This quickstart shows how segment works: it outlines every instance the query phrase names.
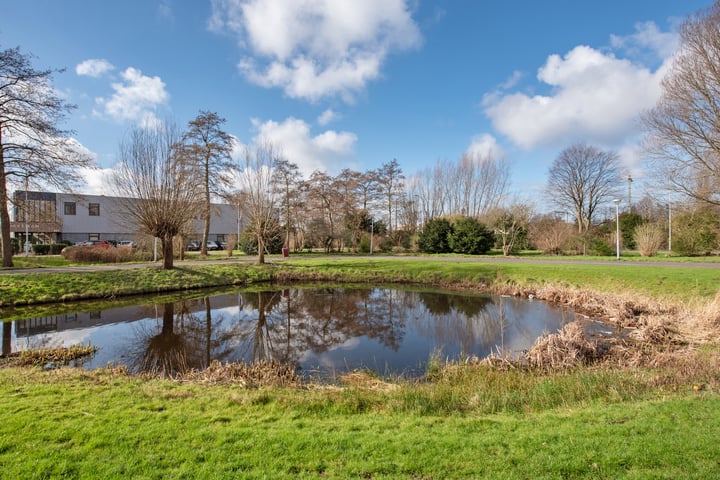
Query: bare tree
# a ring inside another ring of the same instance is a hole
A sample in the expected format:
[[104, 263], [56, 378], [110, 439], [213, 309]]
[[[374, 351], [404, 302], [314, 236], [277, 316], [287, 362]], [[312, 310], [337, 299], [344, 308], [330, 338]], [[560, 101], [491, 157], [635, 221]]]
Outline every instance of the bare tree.
[[120, 163], [111, 177], [116, 194], [120, 196], [124, 214], [144, 232], [160, 239], [162, 245], [163, 269], [173, 269], [173, 238], [183, 232], [187, 224], [193, 220], [195, 210], [192, 205], [197, 204], [196, 189], [193, 183], [193, 167], [185, 163], [182, 156], [176, 154], [176, 149], [181, 139], [178, 129], [172, 123], [157, 123], [151, 127], [134, 127], [120, 145]]
[[671, 191], [712, 204], [720, 205], [720, 67], [720, 2], [715, 2], [711, 7], [698, 13], [685, 21], [680, 28], [681, 47], [669, 73], [662, 81], [663, 94], [658, 104], [641, 118], [648, 133], [646, 145], [652, 165], [651, 171], [660, 185]]
[[460, 214], [474, 217], [483, 215], [499, 206], [505, 198], [509, 184], [509, 165], [504, 158], [493, 155], [464, 154], [459, 161], [438, 160], [434, 166], [422, 171], [408, 182], [408, 195], [417, 201], [420, 216], [425, 220], [442, 216]]
[[393, 231], [393, 213], [398, 199], [401, 195], [403, 191], [403, 185], [404, 175], [396, 158], [390, 162], [384, 163], [377, 172], [377, 183], [385, 203], [386, 210], [388, 214], [388, 232]]
[[0, 223], [2, 245], [2, 267], [13, 266], [10, 236], [10, 223], [8, 207], [8, 187], [31, 180], [37, 183], [54, 186], [62, 190], [69, 189], [82, 181], [80, 168], [93, 166], [93, 161], [89, 156], [80, 152], [80, 145], [69, 137], [70, 132], [61, 129], [57, 126], [74, 107], [64, 102], [51, 86], [51, 75], [61, 70], [36, 70], [31, 64], [32, 57], [21, 53], [18, 47], [0, 51]]
[[184, 162], [195, 167], [198, 174], [198, 186], [203, 198], [203, 214], [204, 226], [200, 253], [202, 257], [207, 256], [207, 244], [209, 235], [212, 212], [211, 207], [211, 195], [221, 196], [223, 192], [230, 184], [230, 177], [228, 173], [231, 166], [230, 157], [234, 143], [233, 138], [221, 128], [226, 119], [219, 117], [216, 113], [201, 111], [196, 118], [188, 123], [188, 130], [184, 133], [179, 153], [185, 157]]
[[265, 252], [268, 239], [272, 228], [277, 225], [275, 221], [277, 197], [275, 193], [275, 186], [273, 168], [282, 158], [278, 147], [268, 141], [262, 140], [253, 147], [246, 147], [242, 161], [238, 167], [238, 176], [240, 189], [243, 193], [244, 197], [246, 214], [248, 218], [248, 226], [257, 240], [258, 254], [258, 264], [265, 264]]
[[572, 225], [556, 217], [549, 215], [545, 215], [531, 220], [528, 230], [529, 236], [531, 241], [535, 247], [548, 254], [560, 254], [565, 246], [571, 239], [573, 230]]
[[338, 189], [338, 185], [331, 176], [326, 173], [319, 171], [315, 171], [311, 175], [308, 181], [308, 200], [310, 209], [314, 212], [315, 234], [317, 240], [318, 238], [326, 252], [331, 251], [333, 244], [337, 238], [337, 231], [338, 221], [342, 213], [342, 198]]
[[[285, 159], [278, 159], [273, 167], [274, 171], [274, 189], [279, 198], [283, 212], [285, 232], [284, 247], [290, 248], [290, 233], [296, 231], [295, 218], [294, 214], [303, 202], [303, 195], [305, 188], [305, 183], [302, 178], [298, 165]], [[294, 245], [297, 249], [297, 237]]]
[[595, 147], [582, 144], [575, 144], [563, 150], [553, 163], [549, 170], [546, 191], [548, 196], [554, 204], [561, 208], [573, 211], [575, 215], [579, 234], [587, 231], [592, 223], [593, 216], [599, 206], [616, 195], [620, 177], [619, 158], [616, 153], [603, 151]]
[[485, 215], [488, 226], [492, 228], [494, 232], [502, 244], [503, 255], [508, 256], [517, 249], [518, 243], [527, 232], [529, 223], [533, 212], [533, 208], [530, 204], [521, 202], [516, 202], [506, 208], [497, 208], [490, 211]]

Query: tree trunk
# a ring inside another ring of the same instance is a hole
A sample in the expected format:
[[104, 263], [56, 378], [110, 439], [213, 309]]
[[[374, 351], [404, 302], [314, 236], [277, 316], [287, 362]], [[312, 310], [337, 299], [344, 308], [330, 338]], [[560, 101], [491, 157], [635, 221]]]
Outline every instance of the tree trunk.
[[265, 259], [264, 254], [265, 248], [263, 236], [262, 234], [258, 234], [257, 238], [258, 248], [258, 264], [263, 264], [265, 263]]
[[10, 234], [10, 218], [8, 208], [8, 203], [7, 184], [4, 159], [2, 145], [2, 139], [0, 136], [0, 223], [2, 250], [2, 267], [13, 267], [13, 255]]
[[171, 235], [166, 234], [161, 238], [163, 259], [163, 270], [169, 270], [174, 268], [173, 257], [173, 239]]
[[205, 187], [204, 197], [205, 195], [204, 204], [204, 225], [201, 249], [201, 258], [207, 258], [207, 245], [209, 238], [211, 215], [211, 208], [209, 182], [208, 162], [206, 159], [205, 168], [205, 182], [204, 189]]

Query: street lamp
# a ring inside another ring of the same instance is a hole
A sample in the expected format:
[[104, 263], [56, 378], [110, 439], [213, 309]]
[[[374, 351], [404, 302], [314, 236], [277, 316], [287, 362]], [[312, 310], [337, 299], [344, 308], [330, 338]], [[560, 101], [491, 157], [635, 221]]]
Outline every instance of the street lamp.
[[28, 177], [26, 177], [25, 182], [25, 202], [24, 206], [25, 228], [25, 239], [24, 246], [25, 256], [28, 257], [29, 255], [29, 242], [28, 244], [29, 236], [29, 221], [28, 217], [29, 213], [28, 202], [28, 190], [29, 184]]
[[616, 259], [619, 260], [620, 258], [620, 239], [619, 216], [619, 205], [621, 201], [620, 199], [614, 199], [613, 201], [616, 207]]

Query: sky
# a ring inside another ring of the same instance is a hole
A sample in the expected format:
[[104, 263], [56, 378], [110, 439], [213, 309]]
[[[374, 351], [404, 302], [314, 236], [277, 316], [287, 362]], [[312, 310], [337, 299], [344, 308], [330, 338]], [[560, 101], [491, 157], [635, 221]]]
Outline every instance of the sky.
[[[106, 172], [116, 166], [120, 142], [130, 129], [157, 120], [171, 120], [183, 128], [202, 111], [214, 112], [227, 120], [223, 128], [245, 145], [264, 138], [280, 146], [286, 158], [300, 167], [305, 176], [318, 169], [334, 175], [345, 167], [364, 172], [396, 159], [407, 178], [441, 160], [456, 160], [468, 152], [505, 158], [510, 164], [512, 197], [535, 201], [542, 196], [548, 168], [563, 149], [579, 141], [618, 153], [624, 170], [642, 190], [644, 173], [638, 115], [658, 102], [661, 81], [677, 48], [677, 26], [690, 15], [711, 5], [711, 0], [607, 0], [603, 1], [551, 0], [126, 0], [114, 2], [91, 0], [0, 0], [0, 49], [15, 47], [33, 55], [35, 68], [65, 69], [53, 76], [53, 85], [66, 101], [77, 106], [63, 124]], [[106, 191], [101, 173], [91, 172], [81, 193], [96, 194]]]

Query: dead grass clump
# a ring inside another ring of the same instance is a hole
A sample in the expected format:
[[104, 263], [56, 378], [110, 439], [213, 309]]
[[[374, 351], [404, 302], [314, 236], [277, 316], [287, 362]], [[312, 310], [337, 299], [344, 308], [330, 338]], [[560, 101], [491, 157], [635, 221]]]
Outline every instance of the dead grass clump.
[[525, 358], [530, 366], [549, 370], [568, 369], [580, 365], [586, 365], [598, 358], [598, 345], [596, 341], [590, 341], [586, 339], [582, 327], [579, 322], [572, 322], [564, 326], [559, 332], [552, 334], [546, 334], [540, 337], [529, 351], [525, 354]]
[[277, 387], [290, 386], [298, 386], [300, 382], [295, 366], [276, 362], [245, 363], [235, 362], [223, 364], [215, 359], [205, 370], [191, 370], [180, 375], [176, 379], [180, 381], [204, 384], [238, 384], [245, 388], [257, 388], [263, 386], [273, 386]]
[[51, 348], [44, 349], [24, 350], [17, 352], [10, 353], [6, 358], [5, 364], [15, 366], [42, 365], [50, 364], [57, 365], [66, 365], [71, 362], [93, 354], [97, 351], [97, 347], [91, 346], [77, 345], [79, 346]]
[[399, 385], [386, 382], [378, 378], [367, 372], [359, 371], [342, 374], [339, 378], [343, 385], [368, 390], [384, 392], [398, 389]]

